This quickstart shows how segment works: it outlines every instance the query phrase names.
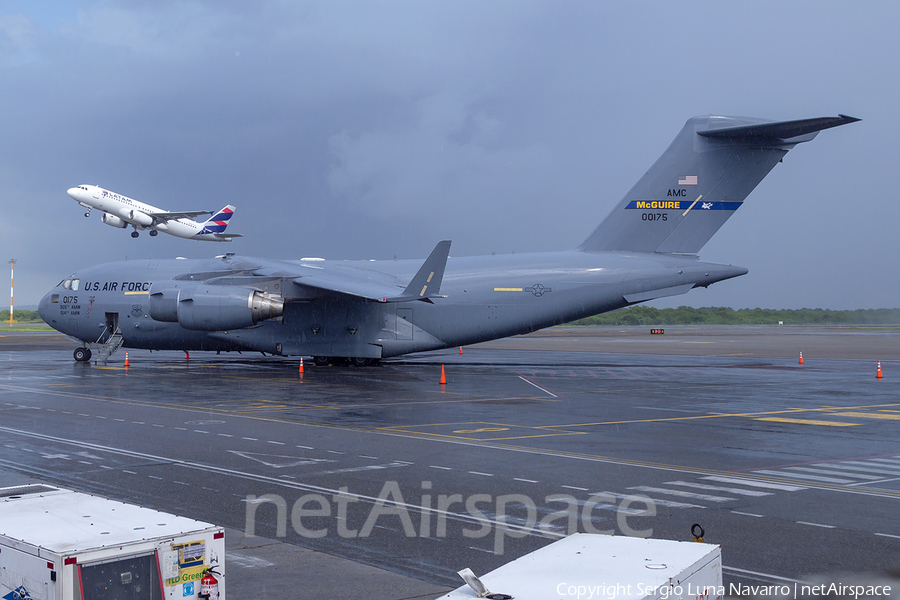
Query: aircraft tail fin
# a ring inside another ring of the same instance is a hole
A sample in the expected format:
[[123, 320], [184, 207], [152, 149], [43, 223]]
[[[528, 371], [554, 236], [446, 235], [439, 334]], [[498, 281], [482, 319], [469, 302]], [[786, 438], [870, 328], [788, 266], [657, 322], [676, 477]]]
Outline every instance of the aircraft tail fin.
[[202, 229], [199, 234], [220, 234], [225, 232], [229, 221], [235, 210], [235, 206], [231, 205], [227, 205], [215, 213], [211, 213], [212, 216], [202, 224]]
[[616, 207], [578, 249], [584, 251], [625, 251], [696, 254], [743, 202], [748, 195], [794, 145], [811, 140], [822, 130], [858, 121], [855, 117], [838, 116], [779, 122], [769, 122], [758, 119], [716, 116], [695, 117], [689, 120], [670, 146]]

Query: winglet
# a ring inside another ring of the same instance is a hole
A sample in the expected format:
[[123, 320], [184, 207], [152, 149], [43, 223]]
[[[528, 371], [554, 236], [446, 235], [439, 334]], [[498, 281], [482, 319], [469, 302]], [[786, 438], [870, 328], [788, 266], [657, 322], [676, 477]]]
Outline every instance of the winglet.
[[386, 299], [391, 302], [414, 300], [426, 300], [440, 294], [440, 288], [451, 244], [450, 239], [438, 243], [430, 254], [404, 291], [399, 297]]

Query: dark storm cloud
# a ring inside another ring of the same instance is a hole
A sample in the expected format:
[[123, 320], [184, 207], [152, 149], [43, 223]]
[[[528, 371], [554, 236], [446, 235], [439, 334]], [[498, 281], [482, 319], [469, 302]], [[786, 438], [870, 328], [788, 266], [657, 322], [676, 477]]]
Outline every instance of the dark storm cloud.
[[[0, 4], [0, 86], [5, 116], [0, 124], [1, 252], [19, 259], [17, 299], [34, 304], [47, 288], [78, 267], [125, 257], [208, 256], [226, 251], [282, 257], [379, 258], [425, 256], [439, 239], [453, 239], [453, 255], [566, 249], [578, 245], [655, 160], [690, 116], [711, 112], [786, 119], [849, 113], [865, 121], [826, 133], [792, 151], [700, 254], [705, 260], [746, 265], [751, 275], [671, 300], [670, 304], [841, 308], [896, 306], [900, 283], [883, 275], [896, 259], [893, 230], [900, 214], [892, 196], [899, 136], [895, 110], [896, 84], [889, 75], [900, 45], [893, 36], [899, 10], [891, 3], [865, 5], [850, 12], [816, 3], [503, 3], [98, 2], [62, 3], [59, 15], [32, 12], [31, 4]], [[239, 208], [229, 229], [247, 236], [231, 244], [214, 245], [165, 237], [135, 239], [89, 218], [64, 194], [67, 187], [91, 182], [169, 210], [214, 209], [230, 202]]]

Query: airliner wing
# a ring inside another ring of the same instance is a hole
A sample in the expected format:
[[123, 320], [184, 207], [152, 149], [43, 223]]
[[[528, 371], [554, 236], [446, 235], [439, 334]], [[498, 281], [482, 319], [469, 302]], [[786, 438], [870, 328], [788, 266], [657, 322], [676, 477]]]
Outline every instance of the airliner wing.
[[195, 217], [202, 215], [208, 215], [213, 214], [208, 211], [186, 211], [182, 212], [164, 212], [146, 213], [153, 218], [156, 223], [163, 223], [173, 220], [185, 218], [193, 219]]
[[390, 275], [353, 268], [343, 269], [328, 268], [312, 264], [302, 264], [308, 272], [293, 279], [295, 284], [334, 293], [344, 294], [378, 302], [403, 302], [415, 300], [431, 302], [430, 298], [439, 297], [442, 278], [450, 247], [450, 241], [441, 241], [435, 248], [420, 268], [409, 284], [405, 286]]

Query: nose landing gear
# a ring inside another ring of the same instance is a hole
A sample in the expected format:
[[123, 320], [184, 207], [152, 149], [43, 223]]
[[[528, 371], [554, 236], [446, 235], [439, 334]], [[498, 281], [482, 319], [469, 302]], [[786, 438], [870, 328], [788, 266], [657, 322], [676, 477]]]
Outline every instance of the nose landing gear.
[[89, 208], [84, 214], [85, 217], [89, 217], [91, 213], [91, 209]]
[[77, 362], [86, 362], [90, 360], [92, 353], [90, 349], [82, 347], [76, 348], [73, 354], [74, 358]]

